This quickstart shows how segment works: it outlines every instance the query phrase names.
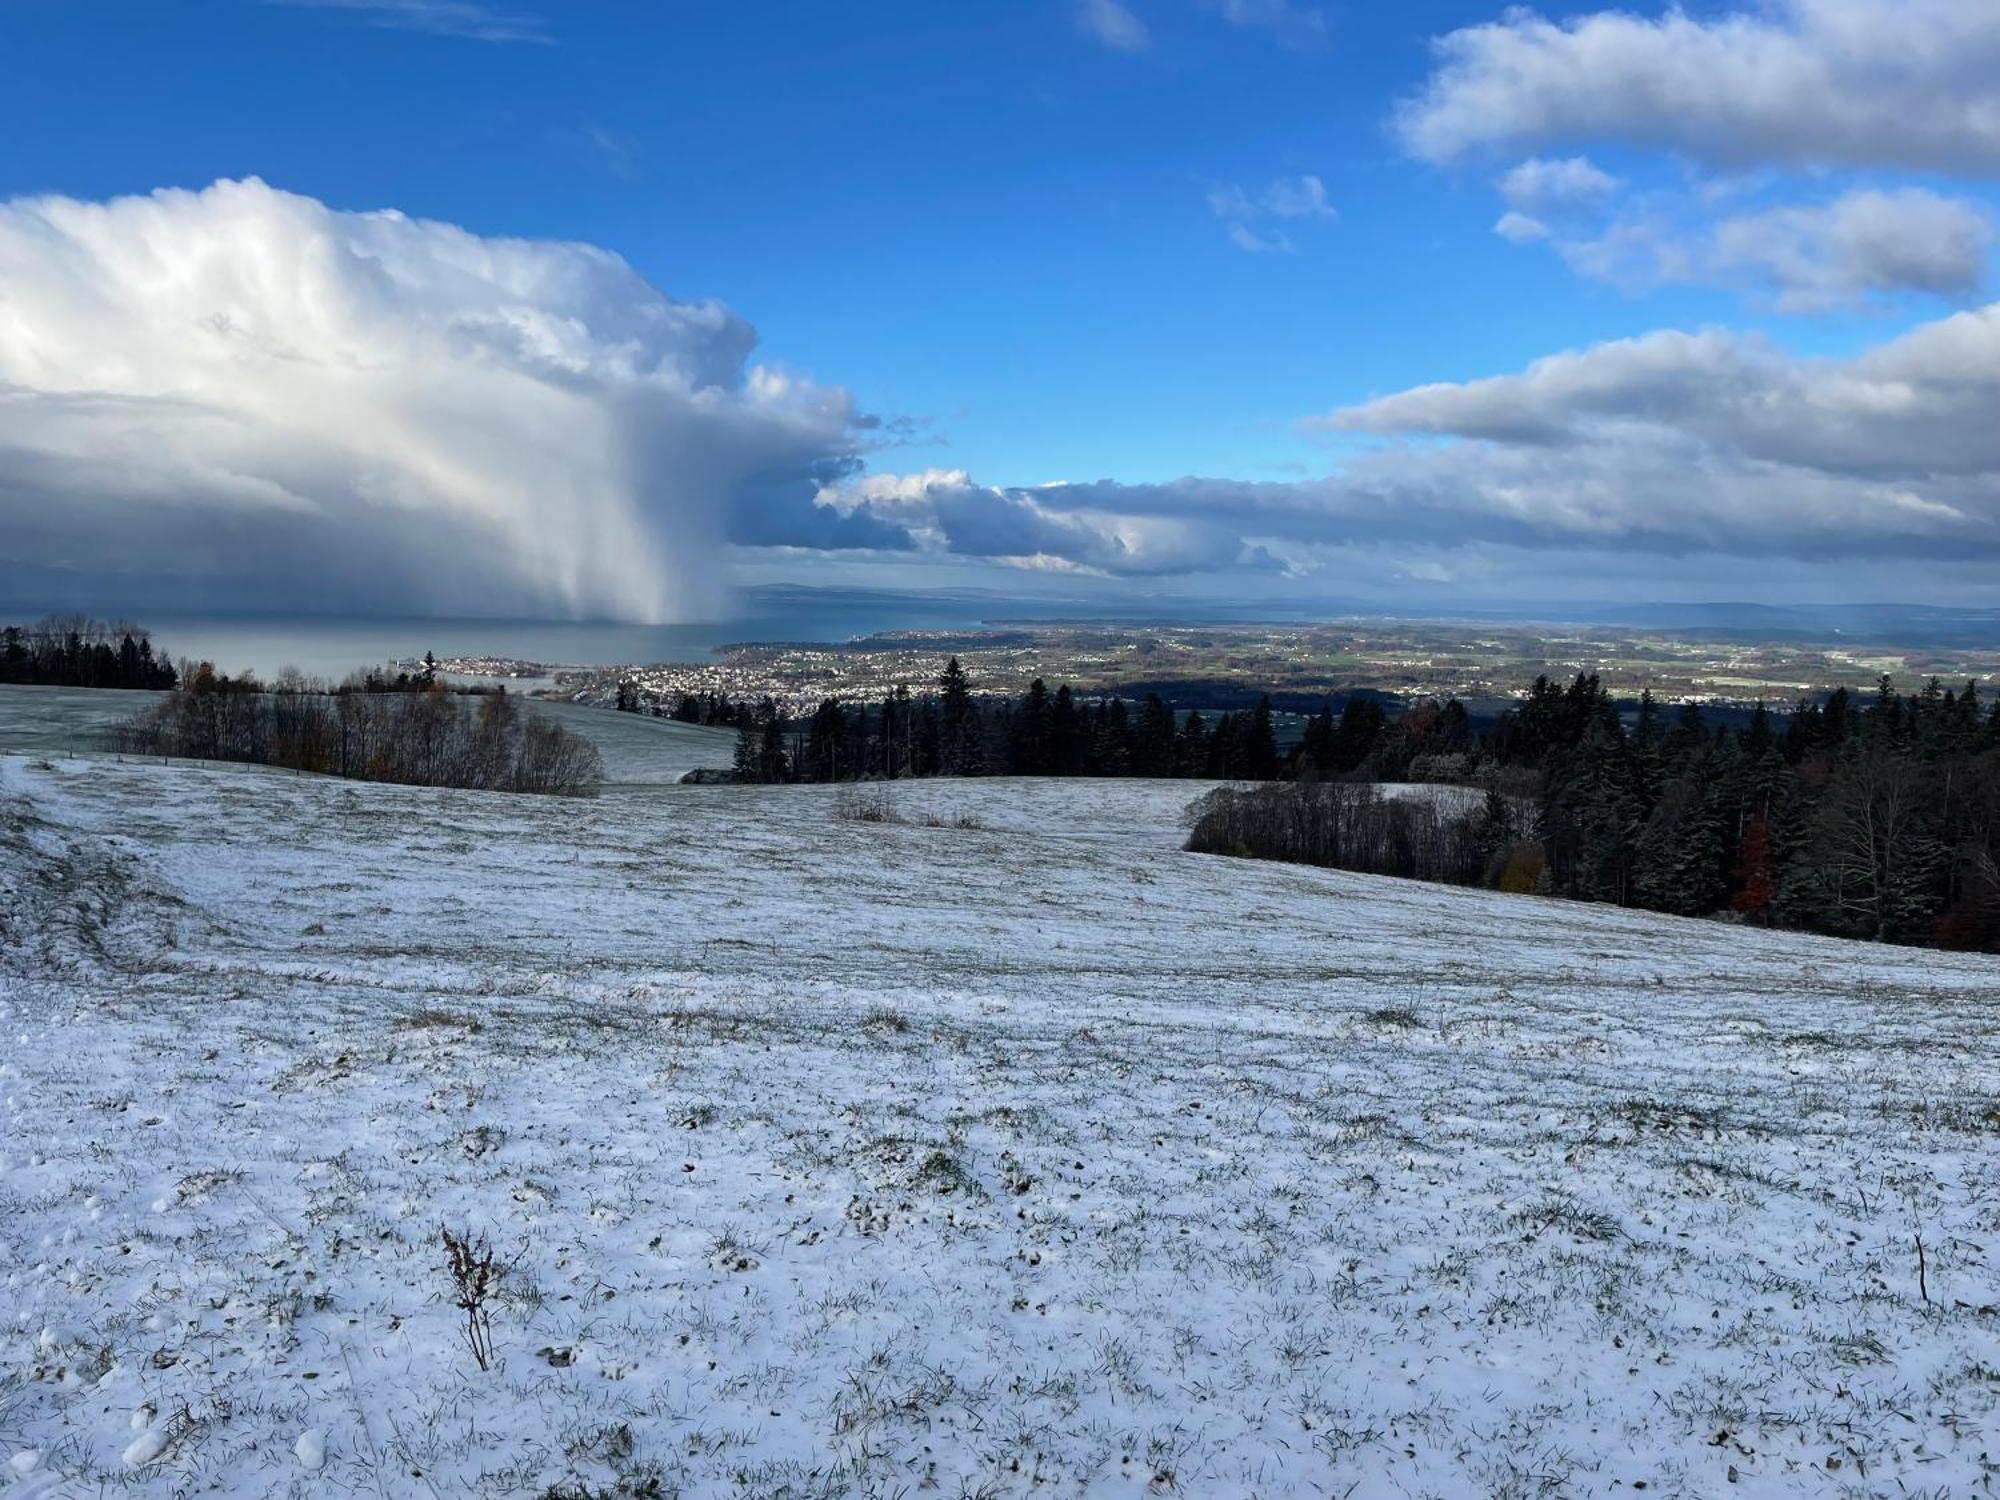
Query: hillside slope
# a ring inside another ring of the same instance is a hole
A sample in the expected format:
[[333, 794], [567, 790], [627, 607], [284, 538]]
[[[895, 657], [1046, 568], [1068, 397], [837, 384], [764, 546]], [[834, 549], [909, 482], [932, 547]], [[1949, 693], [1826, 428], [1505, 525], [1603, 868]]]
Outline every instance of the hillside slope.
[[[669, 785], [696, 768], [727, 768], [732, 762], [736, 736], [733, 730], [628, 714], [555, 700], [533, 699], [530, 708], [593, 740], [602, 755], [606, 782], [611, 785]], [[62, 688], [0, 684], [0, 753], [106, 754], [120, 726], [161, 698], [153, 692]]]
[[[1975, 1492], [2000, 1466], [2000, 964], [1180, 853], [1186, 784], [991, 781], [900, 786], [889, 823], [843, 821], [836, 788], [633, 788], [584, 804], [154, 766], [0, 759], [0, 1035], [0, 1495], [299, 1495], [1537, 1495]], [[497, 1367], [482, 1372], [461, 1340], [438, 1229], [484, 1231], [506, 1269], [492, 1308]]]

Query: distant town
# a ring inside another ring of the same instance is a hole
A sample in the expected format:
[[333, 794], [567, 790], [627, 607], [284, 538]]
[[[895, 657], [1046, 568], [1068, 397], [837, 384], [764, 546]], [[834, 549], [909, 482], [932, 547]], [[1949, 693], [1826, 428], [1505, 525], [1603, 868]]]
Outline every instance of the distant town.
[[1975, 680], [1984, 692], [2000, 681], [2000, 650], [1716, 639], [1608, 628], [1545, 629], [1479, 624], [1348, 621], [1314, 625], [1040, 626], [958, 632], [887, 631], [842, 644], [750, 643], [721, 647], [712, 662], [585, 667], [490, 657], [447, 657], [436, 664], [451, 676], [518, 681], [545, 695], [588, 704], [632, 706], [669, 713], [684, 696], [773, 700], [787, 714], [808, 713], [825, 699], [872, 700], [899, 686], [932, 684], [955, 655], [981, 693], [1017, 696], [1037, 677], [1091, 694], [1137, 697], [1153, 691], [1178, 708], [1234, 708], [1268, 691], [1281, 708], [1308, 711], [1323, 700], [1360, 693], [1401, 700], [1437, 697], [1495, 709], [1517, 699], [1537, 676], [1596, 674], [1613, 694], [1748, 708], [1759, 701], [1776, 706], [1838, 687], [1871, 689], [1885, 674], [1908, 690], [1935, 676], [1952, 685]]

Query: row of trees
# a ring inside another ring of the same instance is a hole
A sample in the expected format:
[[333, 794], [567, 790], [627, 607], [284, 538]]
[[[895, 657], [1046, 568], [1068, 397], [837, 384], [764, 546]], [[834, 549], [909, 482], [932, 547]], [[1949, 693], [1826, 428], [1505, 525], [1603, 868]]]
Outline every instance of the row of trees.
[[1020, 699], [979, 697], [957, 658], [952, 658], [932, 692], [919, 696], [900, 686], [876, 704], [852, 704], [828, 698], [805, 718], [789, 718], [772, 699], [741, 705], [717, 697], [683, 699], [674, 716], [691, 722], [734, 723], [739, 731], [734, 768], [740, 779], [759, 782], [859, 780], [869, 778], [1006, 775], [1193, 777], [1270, 779], [1284, 772], [1268, 698], [1251, 710], [1207, 720], [1198, 712], [1182, 717], [1152, 693], [1134, 710], [1118, 697], [1086, 699], [1064, 684], [1052, 691], [1038, 678]]
[[[1437, 748], [1459, 732], [1432, 722], [1422, 756], [1457, 756], [1488, 793], [1394, 802], [1316, 783], [1218, 794], [1201, 807], [1189, 847], [1601, 901], [1687, 915], [1733, 914], [1740, 920], [1854, 937], [2000, 951], [2000, 705], [1987, 710], [1971, 682], [1956, 692], [1933, 680], [1919, 693], [1900, 695], [1886, 676], [1864, 702], [1841, 690], [1778, 719], [1760, 707], [1742, 729], [1710, 724], [1695, 703], [1669, 718], [1647, 694], [1628, 718], [1592, 674], [1563, 685], [1540, 678], [1524, 702], [1459, 752]], [[1377, 733], [1372, 765], [1416, 740], [1399, 726]]]
[[80, 614], [52, 614], [29, 626], [10, 625], [0, 629], [0, 683], [48, 685], [91, 688], [168, 689], [176, 685], [177, 671], [164, 655], [156, 655], [147, 632], [134, 624], [102, 622]]
[[1457, 788], [1399, 788], [1392, 794], [1371, 782], [1311, 781], [1216, 788], [1194, 805], [1188, 848], [1196, 852], [1246, 855], [1459, 885], [1498, 883], [1521, 820], [1507, 798], [1495, 789], [1471, 804]]
[[422, 690], [362, 691], [351, 682], [338, 688], [288, 671], [267, 689], [252, 675], [230, 678], [203, 662], [190, 673], [183, 685], [128, 722], [116, 736], [119, 748], [136, 753], [255, 763], [363, 780], [571, 796], [593, 796], [602, 783], [602, 760], [595, 745], [500, 691], [476, 694], [449, 692], [437, 681]]
[[[1249, 709], [1216, 715], [1178, 711], [1152, 691], [1135, 704], [1115, 695], [1089, 696], [1037, 679], [1019, 699], [978, 694], [955, 657], [930, 691], [919, 695], [899, 686], [874, 704], [825, 699], [809, 715], [787, 715], [774, 699], [737, 700], [716, 692], [682, 694], [669, 715], [681, 722], [737, 729], [735, 770], [740, 779], [764, 782], [981, 775], [1129, 776], [1264, 780], [1359, 776], [1380, 780], [1466, 780], [1475, 768], [1480, 741], [1462, 704], [1425, 702], [1392, 719], [1381, 700], [1355, 695], [1340, 713], [1328, 702], [1305, 724], [1302, 739], [1281, 750], [1270, 695], [1260, 695]], [[621, 710], [641, 711], [637, 686], [624, 684], [617, 699]]]

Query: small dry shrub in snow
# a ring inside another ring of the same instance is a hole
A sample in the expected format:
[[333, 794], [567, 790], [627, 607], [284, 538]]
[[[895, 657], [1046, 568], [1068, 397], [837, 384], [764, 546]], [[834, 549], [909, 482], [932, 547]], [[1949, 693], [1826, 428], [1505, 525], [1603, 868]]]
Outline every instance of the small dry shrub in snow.
[[900, 821], [892, 798], [885, 787], [844, 786], [837, 795], [835, 802], [835, 815], [838, 820], [847, 822], [888, 823]]
[[448, 1227], [441, 1226], [441, 1239], [446, 1252], [448, 1268], [454, 1285], [455, 1304], [465, 1315], [464, 1337], [481, 1371], [491, 1370], [493, 1355], [491, 1319], [487, 1305], [498, 1280], [494, 1254], [484, 1234], [475, 1237], [469, 1229], [460, 1235], [454, 1235]]
[[969, 831], [977, 831], [983, 829], [985, 825], [972, 815], [961, 811], [947, 813], [928, 813], [923, 820], [924, 826], [934, 828], [945, 828]]

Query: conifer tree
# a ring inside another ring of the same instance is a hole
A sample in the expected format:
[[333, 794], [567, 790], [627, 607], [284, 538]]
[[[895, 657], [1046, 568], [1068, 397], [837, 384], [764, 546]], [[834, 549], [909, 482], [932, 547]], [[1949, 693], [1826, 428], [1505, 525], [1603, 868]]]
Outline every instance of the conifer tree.
[[1268, 693], [1260, 696], [1245, 728], [1241, 731], [1244, 742], [1242, 750], [1244, 775], [1253, 780], [1274, 780], [1278, 774], [1279, 762], [1274, 729], [1271, 700]]
[[1346, 704], [1331, 746], [1329, 770], [1335, 774], [1345, 775], [1360, 768], [1380, 743], [1386, 727], [1386, 715], [1380, 703], [1372, 698], [1352, 697]]
[[1101, 707], [1095, 739], [1095, 758], [1098, 774], [1108, 776], [1124, 776], [1130, 773], [1131, 738], [1126, 708], [1122, 699], [1113, 697], [1105, 701]]
[[1069, 686], [1063, 683], [1057, 690], [1050, 705], [1049, 726], [1050, 759], [1055, 775], [1070, 776], [1080, 775], [1083, 767], [1083, 731], [1074, 697]]
[[1202, 714], [1197, 710], [1190, 712], [1179, 734], [1176, 747], [1176, 774], [1185, 777], [1198, 778], [1210, 776], [1210, 735]]
[[1173, 712], [1157, 693], [1149, 693], [1144, 701], [1133, 736], [1132, 774], [1144, 777], [1163, 777], [1174, 774], [1175, 724]]
[[939, 680], [941, 699], [938, 710], [939, 768], [943, 775], [966, 776], [982, 774], [984, 768], [983, 728], [977, 704], [972, 698], [969, 680], [957, 657], [953, 655]]
[[1050, 695], [1043, 680], [1038, 677], [1031, 684], [1023, 698], [1014, 728], [1014, 774], [1030, 776], [1049, 775], [1053, 769], [1052, 742], [1052, 707]]

